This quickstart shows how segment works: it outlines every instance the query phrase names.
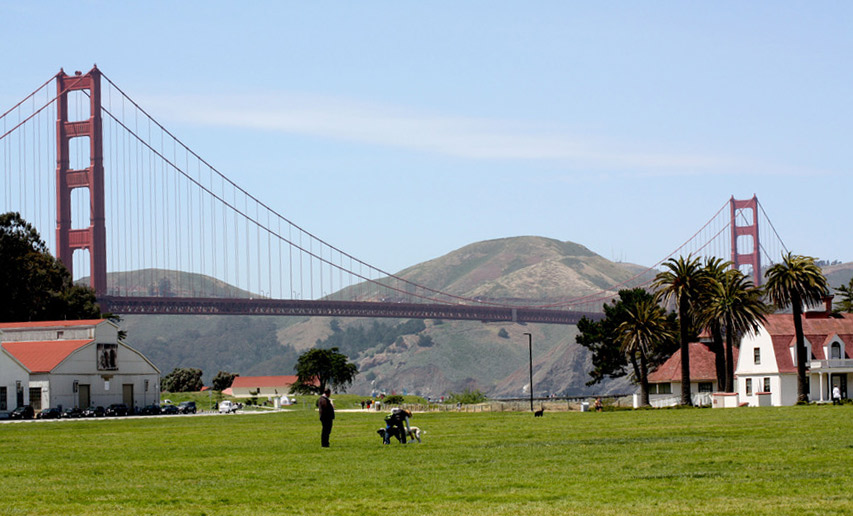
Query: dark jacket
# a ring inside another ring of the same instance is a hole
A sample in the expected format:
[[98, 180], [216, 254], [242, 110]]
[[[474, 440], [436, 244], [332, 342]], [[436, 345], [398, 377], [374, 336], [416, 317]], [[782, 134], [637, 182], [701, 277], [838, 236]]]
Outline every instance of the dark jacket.
[[335, 418], [333, 405], [330, 399], [323, 394], [317, 401], [317, 406], [319, 410], [319, 416], [321, 421], [329, 421]]

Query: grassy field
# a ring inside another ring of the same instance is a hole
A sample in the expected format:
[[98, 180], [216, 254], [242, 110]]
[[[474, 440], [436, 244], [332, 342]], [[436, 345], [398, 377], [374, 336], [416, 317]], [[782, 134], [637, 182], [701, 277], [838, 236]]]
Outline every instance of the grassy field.
[[4, 514], [120, 514], [231, 515], [299, 514], [311, 515], [420, 514], [585, 514], [620, 515], [701, 514], [716, 515], [771, 514], [853, 514], [853, 405], [721, 410], [709, 409], [547, 413], [542, 419], [527, 413], [416, 413], [412, 422], [426, 431], [423, 444], [383, 446], [374, 431], [382, 425], [382, 413], [338, 412], [330, 449], [319, 448], [320, 426], [315, 412], [303, 407], [292, 412], [255, 415], [195, 416], [0, 424], [3, 465], [0, 471], [0, 511]]

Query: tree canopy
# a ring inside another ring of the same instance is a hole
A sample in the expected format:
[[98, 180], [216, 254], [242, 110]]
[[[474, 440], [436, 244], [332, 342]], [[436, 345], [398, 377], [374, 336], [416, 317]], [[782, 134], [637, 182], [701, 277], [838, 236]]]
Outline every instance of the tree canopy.
[[297, 381], [291, 388], [292, 393], [322, 393], [328, 387], [338, 392], [345, 392], [347, 387], [351, 385], [358, 372], [357, 366], [349, 361], [347, 356], [339, 352], [337, 346], [329, 349], [319, 349], [315, 348], [307, 351], [300, 355], [296, 363]]
[[221, 391], [231, 387], [234, 380], [240, 374], [223, 371], [219, 371], [212, 380], [212, 387], [214, 390]]
[[161, 384], [162, 390], [170, 392], [194, 392], [199, 391], [203, 388], [202, 371], [196, 368], [175, 368], [172, 372], [163, 377]]
[[102, 317], [94, 292], [91, 288], [73, 284], [72, 278], [66, 267], [51, 254], [35, 228], [28, 223], [16, 212], [0, 214], [0, 293], [0, 321], [6, 322], [52, 320], [96, 319]]
[[[629, 353], [622, 347], [623, 339], [620, 326], [631, 319], [629, 311], [642, 302], [650, 303], [655, 299], [650, 293], [641, 288], [619, 290], [618, 298], [603, 306], [605, 315], [603, 319], [596, 321], [584, 317], [578, 324], [579, 333], [576, 338], [577, 343], [591, 351], [593, 370], [589, 372], [591, 379], [586, 385], [593, 385], [605, 379], [625, 376], [629, 371], [633, 372], [635, 382], [642, 383], [643, 372], [638, 369], [629, 368]], [[673, 337], [658, 339], [654, 346], [648, 346], [645, 355], [648, 368], [652, 369], [661, 364], [678, 348], [678, 343]], [[666, 327], [671, 330], [665, 335], [670, 336], [677, 323], [676, 315], [671, 313], [666, 316]]]

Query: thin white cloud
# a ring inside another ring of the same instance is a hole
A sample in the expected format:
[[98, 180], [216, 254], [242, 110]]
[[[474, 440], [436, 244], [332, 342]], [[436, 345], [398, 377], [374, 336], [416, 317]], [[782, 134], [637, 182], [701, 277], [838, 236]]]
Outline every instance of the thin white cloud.
[[705, 174], [768, 173], [784, 173], [798, 175], [807, 172], [790, 169], [786, 171], [742, 159], [685, 153], [641, 152], [619, 142], [601, 142], [544, 126], [494, 119], [435, 115], [392, 106], [366, 103], [330, 97], [287, 93], [278, 95], [236, 96], [151, 97], [143, 100], [149, 111], [167, 113], [171, 121], [222, 127], [234, 127], [314, 136], [344, 141], [401, 148], [472, 159], [501, 160], [535, 160], [562, 163], [576, 169], [600, 172], [604, 170], [633, 171], [632, 175], [664, 176]]

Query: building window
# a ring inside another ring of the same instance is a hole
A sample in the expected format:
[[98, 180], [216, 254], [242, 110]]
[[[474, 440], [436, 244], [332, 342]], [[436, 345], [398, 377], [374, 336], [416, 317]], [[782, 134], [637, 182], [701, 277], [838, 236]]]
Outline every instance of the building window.
[[658, 394], [671, 394], [671, 384], [669, 383], [660, 383], [662, 384], [658, 384]]
[[760, 348], [754, 348], [754, 364], [759, 365], [761, 364], [760, 352]]
[[831, 359], [841, 359], [841, 350], [840, 345], [838, 342], [834, 342], [831, 346]]
[[765, 377], [764, 379], [763, 377], [763, 392], [767, 392], [767, 393], [771, 392], [770, 379], [769, 377]]
[[57, 332], [57, 340], [62, 340], [64, 336], [64, 331], [60, 330], [58, 331]]
[[1, 388], [0, 386], [0, 410], [4, 411], [8, 410], [7, 399], [7, 388], [6, 386], [2, 386]]
[[117, 344], [98, 344], [97, 345], [97, 370], [117, 370], [117, 351], [118, 347]]
[[747, 397], [752, 395], [752, 379], [748, 378], [745, 381], [746, 393]]
[[713, 391], [713, 386], [712, 382], [700, 382], [698, 385], [698, 391], [701, 393], [709, 393]]
[[37, 412], [41, 410], [42, 406], [42, 391], [41, 387], [29, 387], [30, 406]]

